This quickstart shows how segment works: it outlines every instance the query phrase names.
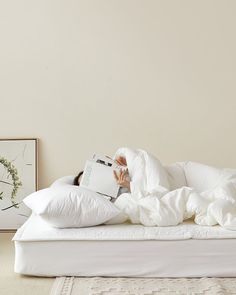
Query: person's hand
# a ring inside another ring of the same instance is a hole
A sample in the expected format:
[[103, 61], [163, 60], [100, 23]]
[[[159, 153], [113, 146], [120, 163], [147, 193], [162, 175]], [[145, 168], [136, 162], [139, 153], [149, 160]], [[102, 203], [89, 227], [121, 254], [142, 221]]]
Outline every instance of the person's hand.
[[121, 156], [118, 156], [115, 160], [116, 163], [121, 166], [127, 166], [126, 158]]
[[114, 176], [118, 185], [122, 187], [127, 188], [130, 190], [130, 181], [128, 180], [127, 179], [129, 175], [128, 173], [128, 169], [122, 170], [121, 168], [119, 172], [118, 173], [115, 169], [114, 172], [113, 170]]

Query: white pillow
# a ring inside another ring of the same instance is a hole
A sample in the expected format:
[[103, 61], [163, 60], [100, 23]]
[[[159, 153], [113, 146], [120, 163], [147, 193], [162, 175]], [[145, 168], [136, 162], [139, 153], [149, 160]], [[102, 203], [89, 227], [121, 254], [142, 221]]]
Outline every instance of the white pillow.
[[69, 176], [64, 176], [60, 178], [55, 180], [51, 185], [50, 187], [56, 187], [66, 185], [73, 185], [74, 180], [75, 176], [76, 175], [67, 175]]
[[60, 228], [75, 227], [85, 227], [99, 225], [109, 220], [119, 214], [120, 212], [116, 206], [101, 195], [83, 188], [71, 185], [62, 185], [60, 186], [47, 188], [33, 193], [26, 197], [23, 201], [32, 211], [42, 217], [47, 222], [51, 224], [52, 226]]
[[187, 182], [188, 187], [193, 187], [196, 191], [200, 193], [205, 191], [208, 190], [214, 189], [219, 183], [224, 173], [224, 170], [213, 167], [203, 164], [195, 162], [187, 161], [189, 162], [185, 162], [183, 166]]
[[174, 190], [182, 187], [187, 185], [185, 174], [183, 167], [183, 163], [181, 162], [177, 162], [175, 163], [165, 167], [166, 170], [168, 174], [168, 179], [170, 186], [170, 190]]

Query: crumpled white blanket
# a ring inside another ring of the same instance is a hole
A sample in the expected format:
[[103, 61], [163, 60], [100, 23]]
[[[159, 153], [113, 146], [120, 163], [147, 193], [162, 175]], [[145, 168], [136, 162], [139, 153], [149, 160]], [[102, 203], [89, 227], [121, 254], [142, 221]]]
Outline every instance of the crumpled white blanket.
[[198, 163], [190, 162], [179, 162], [165, 168], [158, 159], [149, 153], [141, 149], [119, 148], [114, 157], [123, 156], [126, 158], [128, 168], [131, 179], [131, 193], [124, 193], [117, 198], [115, 205], [122, 211], [122, 218], [116, 218], [113, 223], [124, 221], [128, 219], [133, 223], [139, 223], [148, 226], [175, 226], [187, 219], [193, 217], [196, 224], [211, 226], [218, 224], [227, 229], [236, 230], [236, 170], [230, 169], [219, 169]]

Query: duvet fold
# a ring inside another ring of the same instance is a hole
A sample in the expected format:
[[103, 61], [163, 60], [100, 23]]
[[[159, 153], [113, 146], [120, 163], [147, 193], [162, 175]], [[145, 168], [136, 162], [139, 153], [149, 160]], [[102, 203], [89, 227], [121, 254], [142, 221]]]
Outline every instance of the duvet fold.
[[174, 226], [180, 224], [186, 219], [193, 218], [196, 224], [200, 225], [211, 226], [218, 224], [227, 229], [236, 230], [236, 170], [230, 169], [219, 169], [198, 163], [192, 162], [179, 162], [167, 167], [162, 165], [156, 157], [142, 149], [132, 149], [124, 147], [117, 150], [114, 158], [118, 156], [125, 156], [131, 180], [130, 188], [132, 193], [125, 193], [119, 196], [115, 204], [121, 211], [123, 215], [123, 221], [128, 218], [132, 223], [141, 224], [147, 226]]

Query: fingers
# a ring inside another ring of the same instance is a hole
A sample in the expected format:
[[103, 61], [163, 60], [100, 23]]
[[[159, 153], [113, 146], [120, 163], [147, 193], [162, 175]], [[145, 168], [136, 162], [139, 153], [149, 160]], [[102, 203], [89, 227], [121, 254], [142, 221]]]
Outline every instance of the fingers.
[[114, 170], [113, 169], [113, 173], [116, 181], [119, 186], [121, 182], [121, 176], [120, 172], [119, 174]]
[[126, 169], [121, 172], [121, 176], [122, 180], [125, 180], [128, 173], [128, 170]]
[[116, 180], [117, 182], [119, 179], [119, 177], [116, 171], [114, 170], [113, 169], [113, 173]]
[[123, 170], [120, 174], [120, 179], [122, 183], [124, 180], [124, 173]]
[[126, 177], [128, 173], [128, 170], [126, 169], [120, 172], [120, 177], [121, 181], [126, 181]]
[[118, 173], [116, 170], [113, 170], [113, 173], [115, 178], [117, 182], [121, 181], [123, 178], [123, 172], [121, 168]]
[[124, 169], [120, 169], [118, 173], [116, 170], [113, 170], [113, 173], [116, 180], [119, 185], [122, 185], [127, 182], [126, 177], [128, 173], [128, 169], [122, 170]]
[[121, 168], [119, 171], [119, 180], [121, 183], [123, 176], [123, 172]]
[[124, 175], [128, 174], [128, 169], [123, 169], [125, 170], [121, 170], [122, 175]]

